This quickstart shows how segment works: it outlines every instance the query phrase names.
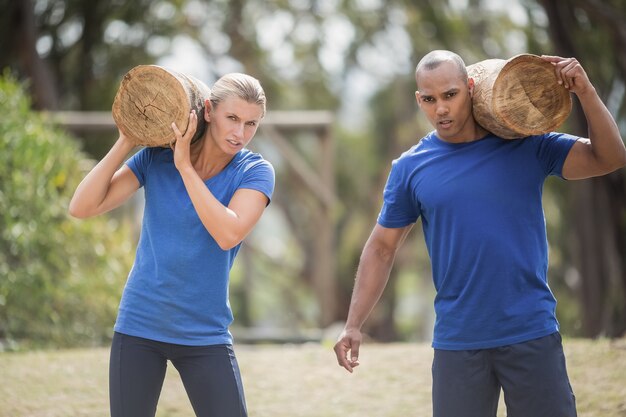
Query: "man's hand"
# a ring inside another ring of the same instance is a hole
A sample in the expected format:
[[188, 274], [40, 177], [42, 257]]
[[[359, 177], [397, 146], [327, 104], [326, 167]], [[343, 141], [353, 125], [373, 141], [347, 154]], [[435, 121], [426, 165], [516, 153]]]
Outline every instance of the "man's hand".
[[579, 96], [588, 91], [593, 91], [594, 88], [581, 64], [577, 60], [576, 58], [564, 58], [556, 56], [550, 56], [542, 55], [543, 59], [551, 63], [555, 68], [555, 72], [557, 77], [558, 83]]
[[[360, 331], [356, 329], [344, 329], [334, 347], [334, 349], [339, 365], [343, 367], [352, 374], [354, 368], [358, 366], [359, 348], [362, 341], [362, 335]], [[348, 360], [348, 351], [350, 353], [350, 357]]]

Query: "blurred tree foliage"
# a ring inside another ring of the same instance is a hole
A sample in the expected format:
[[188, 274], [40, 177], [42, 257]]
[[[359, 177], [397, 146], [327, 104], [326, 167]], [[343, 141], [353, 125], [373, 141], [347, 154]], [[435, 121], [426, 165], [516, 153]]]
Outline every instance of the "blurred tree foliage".
[[76, 109], [88, 110], [109, 109], [121, 77], [136, 63], [151, 62], [168, 48], [173, 36], [184, 31], [185, 22], [176, 12], [183, 1], [157, 2], [149, 0], [126, 1], [114, 0], [29, 0], [13, 1], [1, 0], [3, 4], [0, 24], [0, 67], [10, 67], [18, 74], [30, 79], [29, 88], [33, 95], [35, 107], [48, 109], [61, 108], [65, 110]]
[[[488, 44], [495, 55], [506, 52], [506, 33], [514, 27], [508, 19], [486, 19], [476, 6], [464, 14], [445, 2], [435, 5], [430, 2], [342, 2], [335, 4], [313, 1], [213, 1], [204, 3], [192, 1], [112, 2], [105, 9], [100, 1], [88, 8], [79, 0], [55, 1], [38, 0], [29, 10], [28, 1], [14, 7], [24, 21], [34, 20], [40, 49], [62, 93], [57, 101], [65, 108], [97, 109], [109, 107], [119, 78], [130, 66], [158, 59], [158, 54], [175, 53], [181, 40], [191, 41], [198, 47], [193, 51], [209, 62], [209, 70], [217, 74], [227, 68], [244, 71], [258, 77], [266, 88], [272, 109], [329, 109], [351, 114], [348, 82], [360, 74], [364, 80], [350, 88], [365, 89], [371, 98], [371, 118], [366, 117], [357, 129], [336, 129], [338, 195], [342, 205], [337, 211], [338, 292], [311, 303], [311, 279], [312, 245], [316, 233], [315, 222], [308, 221], [312, 199], [284, 166], [276, 160], [278, 179], [275, 200], [291, 230], [286, 247], [299, 247], [282, 258], [301, 257], [300, 267], [295, 269], [284, 262], [263, 267], [266, 262], [256, 259], [258, 280], [267, 279], [266, 285], [248, 281], [239, 285], [281, 286], [284, 294], [279, 301], [282, 310], [289, 311], [298, 306], [313, 305], [313, 313], [295, 313], [295, 325], [329, 325], [316, 319], [328, 298], [336, 298], [339, 307], [329, 315], [336, 320], [344, 318], [351, 291], [354, 271], [362, 248], [379, 210], [381, 192], [391, 161], [430, 128], [415, 118], [414, 85], [410, 70], [417, 58], [432, 48], [456, 49], [471, 61], [483, 57], [483, 44]], [[390, 340], [400, 336], [395, 329], [397, 303], [396, 279], [392, 279], [383, 301], [368, 323], [368, 330], [378, 338]], [[416, 279], [415, 266], [428, 279], [428, 261], [419, 232], [414, 237], [394, 270], [394, 275]], [[292, 141], [309, 160], [315, 158], [310, 138], [295, 136]], [[250, 310], [245, 304], [235, 299], [233, 305]], [[235, 278], [233, 294], [242, 293]], [[302, 300], [296, 306], [289, 302], [295, 299]], [[9, 26], [21, 19], [7, 21]]]
[[[232, 295], [235, 312], [244, 312], [246, 326], [264, 323], [297, 327], [330, 325], [318, 314], [334, 305], [330, 320], [344, 320], [359, 256], [380, 209], [382, 190], [392, 160], [422, 137], [430, 128], [418, 112], [414, 97], [413, 69], [419, 58], [432, 49], [452, 49], [470, 64], [486, 58], [506, 58], [521, 52], [553, 54], [564, 33], [553, 30], [564, 26], [577, 47], [572, 54], [587, 57], [583, 62], [624, 125], [623, 21], [626, 14], [623, 1], [571, 0], [562, 2], [521, 0], [504, 5], [487, 0], [411, 1], [348, 0], [336, 1], [312, 0], [169, 0], [128, 2], [120, 0], [4, 0], [0, 21], [0, 67], [9, 67], [28, 80], [37, 107], [83, 110], [109, 110], [121, 76], [136, 64], [160, 63], [165, 66], [188, 61], [188, 71], [209, 83], [224, 72], [244, 71], [260, 79], [266, 90], [269, 110], [320, 109], [335, 111], [336, 183], [338, 204], [334, 211], [337, 290], [331, 303], [313, 295], [311, 279], [312, 243], [316, 236], [315, 223], [309, 220], [316, 196], [308, 194], [278, 155], [259, 138], [253, 143], [276, 165], [277, 189], [271, 209], [280, 212], [280, 226], [259, 237], [253, 251], [254, 277], [243, 277], [238, 267], [234, 269]], [[551, 284], [559, 300], [558, 314], [566, 333], [581, 333], [581, 310], [596, 318], [598, 309], [603, 311], [588, 335], [619, 334], [625, 303], [623, 284], [626, 230], [622, 206], [602, 204], [581, 216], [586, 219], [597, 213], [609, 213], [614, 222], [601, 226], [610, 232], [594, 233], [592, 223], [574, 220], [571, 214], [576, 200], [607, 201], [584, 192], [572, 197], [569, 184], [550, 180], [545, 188], [546, 211], [550, 241]], [[366, 331], [380, 339], [410, 338], [429, 329], [432, 292], [428, 259], [418, 224], [397, 259], [389, 287], [368, 323]], [[293, 132], [288, 138], [308, 162], [318, 157], [310, 132]], [[111, 140], [85, 139], [83, 148], [98, 158]], [[621, 176], [604, 188], [617, 195], [611, 201], [623, 201], [626, 194]], [[592, 252], [575, 244], [584, 241], [596, 248], [595, 261], [580, 265], [581, 254]], [[281, 244], [267, 245], [268, 235], [281, 238]], [[586, 133], [569, 125], [562, 129], [582, 134]], [[596, 293], [592, 307], [585, 293]], [[88, 245], [97, 245], [101, 237], [95, 237]]]
[[48, 345], [63, 346], [99, 344], [108, 339], [115, 316], [120, 293], [132, 258], [133, 250], [128, 226], [107, 218], [102, 218], [81, 222], [69, 218], [66, 212], [71, 195], [84, 173], [80, 166], [86, 161], [75, 141], [31, 110], [29, 99], [14, 78], [6, 75], [0, 79], [0, 225], [0, 350], [18, 348], [23, 341], [26, 346]]
[[[578, 295], [580, 312], [576, 320], [578, 333], [587, 337], [609, 336], [618, 337], [626, 333], [626, 170], [622, 169], [607, 175], [573, 183], [568, 188], [567, 198], [570, 204], [563, 206], [565, 218], [564, 227], [560, 229], [565, 238], [563, 242], [570, 255], [568, 280]], [[565, 2], [541, 0], [541, 4], [548, 20], [548, 25], [543, 24], [542, 19], [531, 19], [532, 26], [544, 26], [552, 39], [555, 53], [559, 55], [576, 57], [585, 69], [600, 96], [614, 116], [624, 138], [626, 129], [626, 1], [572, 0]], [[572, 133], [582, 136], [588, 136], [588, 126], [579, 102], [575, 99], [573, 112], [570, 117]]]

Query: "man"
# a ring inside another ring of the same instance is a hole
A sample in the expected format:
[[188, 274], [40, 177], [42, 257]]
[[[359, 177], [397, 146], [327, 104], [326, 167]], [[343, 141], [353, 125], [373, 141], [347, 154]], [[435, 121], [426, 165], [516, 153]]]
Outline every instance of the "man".
[[571, 417], [576, 415], [575, 398], [568, 380], [558, 324], [555, 315], [556, 301], [547, 283], [548, 248], [541, 198], [543, 183], [549, 174], [568, 179], [582, 179], [606, 174], [626, 165], [626, 150], [615, 122], [576, 59], [544, 56], [554, 66], [559, 84], [578, 96], [589, 125], [589, 139], [554, 132], [517, 140], [501, 139], [483, 129], [472, 117], [473, 80], [468, 78], [464, 61], [450, 51], [432, 51], [421, 60], [416, 69], [417, 103], [435, 129], [393, 163], [384, 192], [384, 202], [376, 224], [362, 252], [346, 326], [334, 348], [339, 364], [351, 373], [357, 365], [362, 338], [361, 327], [385, 288], [397, 251], [416, 220], [421, 217], [436, 288], [433, 373], [433, 417], [495, 417], [500, 393], [502, 388], [509, 417]]

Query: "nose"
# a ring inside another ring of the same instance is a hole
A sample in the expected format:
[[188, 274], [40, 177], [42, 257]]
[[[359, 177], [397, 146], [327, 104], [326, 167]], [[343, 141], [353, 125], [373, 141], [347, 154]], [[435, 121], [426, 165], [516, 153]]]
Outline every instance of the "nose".
[[235, 127], [234, 128], [233, 134], [235, 135], [237, 139], [239, 139], [243, 138], [244, 134], [244, 130], [245, 128], [244, 123], [237, 123]]
[[441, 104], [437, 107], [436, 112], [437, 116], [444, 116], [448, 114], [449, 110], [449, 109], [445, 104]]

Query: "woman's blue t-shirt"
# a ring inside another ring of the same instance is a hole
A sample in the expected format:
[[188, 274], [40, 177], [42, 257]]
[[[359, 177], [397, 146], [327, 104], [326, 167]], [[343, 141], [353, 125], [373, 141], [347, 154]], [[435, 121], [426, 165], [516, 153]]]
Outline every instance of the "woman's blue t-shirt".
[[[142, 227], [135, 260], [124, 290], [114, 331], [126, 334], [164, 342], [186, 345], [232, 344], [232, 337], [228, 329], [233, 319], [228, 297], [229, 273], [240, 245], [228, 250], [221, 249], [200, 221], [173, 161], [172, 149], [153, 147], [143, 149], [128, 160], [127, 164], [136, 176], [145, 192], [145, 205]], [[242, 188], [260, 191], [271, 199], [274, 187], [274, 171], [272, 166], [258, 154], [245, 149], [236, 154], [221, 173], [205, 181], [206, 186], [222, 204], [227, 205], [236, 191]]]
[[384, 192], [384, 203], [377, 222], [386, 228], [400, 228], [415, 222], [421, 216], [426, 244], [430, 255], [436, 293], [435, 302], [436, 319], [433, 342], [434, 348], [452, 350], [482, 349], [518, 343], [547, 335], [559, 330], [555, 314], [556, 301], [547, 283], [548, 251], [545, 220], [542, 205], [542, 190], [545, 179], [550, 175], [560, 176], [564, 160], [577, 138], [566, 134], [553, 133], [516, 140], [506, 140], [490, 135], [478, 141], [456, 144], [441, 141], [433, 131], [394, 162]]

